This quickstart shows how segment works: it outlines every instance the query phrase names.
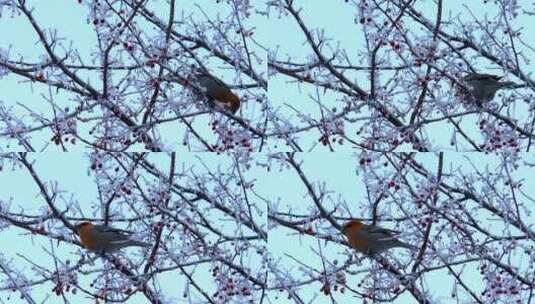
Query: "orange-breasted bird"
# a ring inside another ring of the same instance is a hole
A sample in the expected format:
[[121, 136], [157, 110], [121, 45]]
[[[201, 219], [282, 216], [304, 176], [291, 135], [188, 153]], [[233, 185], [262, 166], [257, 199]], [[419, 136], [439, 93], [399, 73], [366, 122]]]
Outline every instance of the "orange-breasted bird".
[[381, 253], [391, 248], [398, 247], [406, 248], [412, 250], [417, 250], [418, 247], [401, 242], [396, 238], [400, 233], [400, 232], [371, 225], [367, 225], [357, 220], [352, 220], [343, 226], [342, 232], [346, 237], [350, 246], [360, 252], [369, 255], [373, 255]]
[[230, 89], [224, 82], [217, 78], [204, 72], [199, 71], [195, 73], [195, 77], [200, 87], [210, 103], [233, 113], [234, 114], [239, 109], [240, 105], [240, 100], [238, 96], [233, 93]]
[[89, 222], [82, 222], [75, 226], [75, 232], [80, 238], [82, 244], [86, 249], [97, 252], [106, 252], [108, 253], [113, 252], [125, 247], [132, 246], [148, 247], [151, 244], [131, 239], [133, 232], [102, 225], [94, 225]]

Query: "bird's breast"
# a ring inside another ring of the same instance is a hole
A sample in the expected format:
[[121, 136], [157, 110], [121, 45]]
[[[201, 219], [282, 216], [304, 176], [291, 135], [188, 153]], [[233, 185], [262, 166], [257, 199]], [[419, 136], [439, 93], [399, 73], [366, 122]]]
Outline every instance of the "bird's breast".
[[88, 226], [85, 226], [81, 228], [79, 233], [83, 246], [87, 249], [91, 250], [95, 250], [97, 246], [96, 247], [95, 238], [92, 232], [92, 227]]

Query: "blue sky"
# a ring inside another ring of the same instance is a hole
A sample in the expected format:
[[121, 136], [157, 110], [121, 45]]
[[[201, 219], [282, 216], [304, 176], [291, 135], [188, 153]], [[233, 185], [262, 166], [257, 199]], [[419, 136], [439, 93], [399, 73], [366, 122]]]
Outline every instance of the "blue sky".
[[[304, 162], [305, 170], [315, 182], [323, 182], [331, 192], [325, 200], [328, 204], [344, 200], [350, 208], [338, 211], [340, 216], [349, 217], [367, 216], [367, 212], [359, 209], [367, 199], [355, 153], [340, 152], [336, 154], [314, 153], [299, 156]], [[83, 216], [99, 216], [99, 211], [94, 207], [99, 201], [94, 176], [90, 174], [87, 155], [80, 153], [46, 153], [32, 156], [36, 160], [35, 166], [45, 180], [65, 191], [59, 201], [67, 205], [71, 202], [79, 202]], [[48, 29], [56, 29], [66, 40], [62, 42], [67, 46], [71, 44], [89, 64], [97, 42], [91, 21], [87, 18], [85, 9], [73, 1], [68, 3], [55, 1], [34, 2], [36, 19]], [[244, 173], [248, 180], [255, 180], [255, 192], [274, 206], [277, 201], [281, 209], [301, 214], [309, 214], [315, 211], [305, 189], [291, 170], [273, 168], [270, 172], [254, 165]], [[324, 1], [302, 1], [304, 20], [313, 27], [325, 29], [326, 35], [334, 38], [353, 60], [358, 58], [363, 38], [361, 28], [354, 24], [354, 11], [334, 1], [332, 5], [326, 5]], [[321, 269], [321, 264], [315, 251], [320, 245], [331, 259], [345, 260], [352, 252], [337, 244], [319, 242], [316, 238], [296, 235], [278, 227], [270, 231], [269, 251], [294, 275], [299, 276], [300, 269], [287, 255], [299, 256], [308, 265]], [[29, 267], [18, 254], [22, 254], [44, 265], [52, 265], [52, 260], [43, 250], [53, 247], [62, 258], [77, 261], [82, 251], [70, 244], [51, 242], [44, 237], [28, 235], [16, 228], [4, 229], [0, 244], [3, 256], [9, 258], [14, 265], [23, 267], [24, 272], [29, 271]], [[318, 115], [318, 105], [311, 106], [311, 97], [318, 97], [328, 105], [338, 105], [340, 96], [329, 91], [318, 90], [305, 84], [297, 85], [283, 76], [269, 78], [269, 91], [270, 103], [294, 123], [299, 121], [298, 114], [285, 105], [290, 105], [300, 112], [309, 112]], [[249, 21], [254, 24], [255, 36], [262, 45], [248, 45], [261, 53], [267, 45], [273, 52], [306, 58], [303, 50], [303, 37], [294, 21], [289, 18], [279, 19], [277, 13], [272, 10], [269, 21], [261, 16], [253, 16]], [[73, 107], [72, 96], [38, 84], [22, 82], [19, 76], [11, 75], [0, 79], [0, 101], [9, 107], [16, 107], [20, 118], [30, 119], [27, 111], [23, 111], [16, 104], [24, 104], [33, 111], [50, 112], [50, 106], [43, 99], [55, 94], [55, 101], [62, 107]], [[38, 215], [46, 206], [26, 171], [16, 168], [13, 172], [7, 161], [0, 173], [1, 197], [3, 204], [11, 203], [11, 212], [30, 211]], [[11, 16], [11, 11], [4, 6], [0, 20], [2, 35], [1, 49], [9, 50], [12, 60], [23, 56], [25, 61], [35, 62], [43, 51], [30, 24], [21, 16]], [[464, 153], [445, 155], [447, 170], [452, 174], [473, 171], [473, 167], [491, 172], [498, 172], [499, 156]], [[457, 16], [464, 22], [474, 21], [471, 14], [478, 18], [493, 20], [495, 6], [491, 3], [482, 6], [482, 1], [444, 1], [444, 16]], [[515, 177], [524, 180], [524, 190], [529, 197], [535, 197], [535, 174], [532, 167], [525, 163], [535, 164], [532, 155], [521, 155]], [[450, 279], [445, 272], [437, 272], [427, 278], [426, 284], [438, 302], [449, 300], [451, 285], [443, 284]], [[186, 283], [184, 279], [173, 275], [162, 275], [159, 283], [173, 301], [178, 301]], [[437, 147], [449, 149], [450, 133], [446, 126], [440, 125], [427, 134]], [[177, 124], [168, 124], [161, 130], [167, 145], [179, 149], [182, 138], [177, 137]], [[230, 160], [222, 156], [202, 154], [201, 158], [212, 170], [221, 165], [222, 171], [230, 166]], [[213, 17], [228, 15], [222, 4], [214, 8], [213, 1], [198, 1], [205, 12]], [[517, 28], [523, 27], [522, 40], [535, 36], [535, 27], [529, 26], [531, 20], [520, 17], [514, 21]], [[320, 287], [316, 284], [302, 293], [309, 299], [315, 299], [314, 303], [331, 303], [320, 292]], [[195, 164], [195, 170], [202, 172], [202, 167], [195, 154], [179, 153], [179, 159], [186, 167]], [[436, 153], [418, 154], [417, 158], [433, 172], [436, 167]], [[418, 5], [429, 19], [434, 19], [434, 1], [419, 1]], [[255, 119], [261, 116], [260, 105], [250, 102], [244, 110], [248, 118]], [[477, 68], [484, 72], [500, 74], [500, 70], [486, 62], [477, 62]], [[151, 1], [151, 5], [165, 21], [168, 13], [159, 6], [166, 6], [166, 1]], [[46, 284], [35, 289], [36, 299], [44, 299], [53, 286]], [[215, 64], [212, 69], [219, 77], [234, 76], [233, 71], [228, 71]], [[139, 249], [127, 249], [128, 259], [140, 262]], [[151, 155], [151, 159], [161, 164], [164, 171], [168, 164], [166, 156]], [[402, 250], [395, 250], [391, 255], [406, 262], [410, 256]], [[194, 18], [204, 19], [196, 8], [180, 3], [180, 9], [196, 12]], [[58, 224], [54, 231], [69, 238], [73, 237], [67, 229]], [[367, 88], [368, 82], [357, 74], [351, 76], [362, 88]], [[466, 275], [473, 276], [475, 285], [480, 279], [474, 268], [468, 268]], [[283, 296], [274, 301], [275, 293], [271, 293], [271, 303], [292, 303]], [[212, 281], [209, 271], [199, 271], [200, 280]], [[82, 303], [93, 303], [80, 293], [72, 299]], [[200, 120], [197, 125], [204, 131], [210, 131], [206, 120]], [[519, 104], [514, 110], [521, 115], [527, 113], [525, 105]], [[21, 149], [13, 144], [7, 147], [1, 142], [0, 151]], [[265, 161], [265, 155], [255, 154], [251, 163]], [[398, 298], [395, 304], [412, 303], [410, 297]], [[35, 137], [49, 143], [49, 131]], [[316, 141], [315, 134], [307, 134], [303, 140]], [[141, 297], [135, 296], [131, 303], [145, 303]], [[483, 225], [491, 226], [497, 223], [483, 218]], [[84, 150], [81, 145], [69, 147], [76, 152]], [[88, 275], [81, 284], [88, 285], [93, 275]], [[533, 51], [519, 46], [533, 59]], [[95, 84], [101, 80], [93, 75], [90, 81]], [[467, 125], [475, 123], [474, 118], [463, 121]], [[263, 63], [258, 63], [258, 70], [263, 72]], [[334, 230], [323, 223], [321, 229]], [[418, 33], [421, 29], [415, 26], [411, 30]], [[352, 279], [349, 284], [357, 285], [357, 279]], [[36, 145], [40, 149], [47, 149], [47, 145]], [[525, 68], [527, 72], [534, 70], [532, 66]], [[354, 301], [353, 297], [346, 297], [345, 301]], [[90, 131], [81, 126], [81, 133]], [[255, 198], [259, 205], [264, 201]], [[252, 258], [249, 263], [259, 262]], [[244, 83], [250, 83], [245, 76]], [[71, 210], [73, 216], [78, 210]], [[265, 223], [265, 218], [257, 221]], [[275, 150], [286, 149], [280, 146]]]
[[[80, 153], [42, 153], [29, 156], [30, 160], [34, 161], [34, 169], [49, 189], [55, 188], [59, 191], [55, 201], [57, 208], [63, 211], [69, 206], [66, 215], [74, 225], [79, 218], [101, 218], [102, 209], [94, 172], [90, 170], [88, 155]], [[70, 259], [70, 266], [80, 259], [85, 250], [69, 243], [52, 241], [45, 237], [32, 235], [21, 229], [12, 226], [3, 231], [0, 245], [3, 249], [2, 258], [10, 261], [14, 268], [33, 280], [31, 266], [24, 257], [45, 268], [53, 270], [54, 261], [49, 253], [53, 249], [60, 265]], [[47, 212], [48, 208], [39, 191], [28, 172], [22, 168], [13, 168], [5, 158], [1, 163], [3, 169], [0, 173], [0, 185], [3, 185], [0, 200], [3, 209], [15, 213], [22, 213], [37, 216]], [[206, 175], [205, 165], [211, 172], [217, 172], [218, 168], [224, 171], [232, 162], [232, 158], [205, 153], [197, 155], [193, 154], [182, 154], [177, 157], [177, 173], [185, 170], [189, 173], [188, 178], [177, 177], [177, 182], [185, 187], [190, 187], [192, 173]], [[160, 274], [154, 282], [157, 290], [161, 290], [162, 297], [174, 303], [190, 303], [181, 296], [187, 286], [185, 278], [178, 269]], [[220, 213], [201, 206], [202, 202], [197, 201], [198, 207], [204, 211], [204, 216], [213, 222], [213, 226], [232, 236], [241, 234], [251, 235], [251, 231], [243, 231], [243, 227], [237, 227], [233, 221]], [[209, 267], [211, 263], [202, 263], [196, 267], [187, 267], [188, 271], [196, 270], [193, 276], [208, 292], [215, 292], [214, 280]], [[77, 273], [79, 285], [93, 291], [89, 286], [92, 280], [102, 275], [100, 273], [84, 272], [102, 268], [100, 259], [96, 259], [95, 264], [90, 263]], [[142, 202], [130, 202], [119, 197], [114, 205], [115, 215], [130, 217], [135, 215], [132, 211], [128, 211], [130, 203], [136, 208], [136, 212], [147, 212]], [[132, 263], [141, 265], [136, 271], [142, 271], [147, 255], [138, 248], [129, 248], [121, 250], [121, 258]], [[256, 222], [262, 229], [267, 230], [266, 207], [251, 197]], [[50, 301], [56, 301], [56, 296], [51, 294], [52, 285], [47, 283], [33, 288], [31, 294], [38, 302], [51, 295]], [[259, 256], [246, 254], [249, 250], [241, 252], [241, 257], [237, 260], [254, 270], [259, 268], [260, 264]], [[164, 172], [168, 172], [169, 158], [166, 154], [151, 154], [148, 159]], [[45, 226], [53, 235], [62, 235], [69, 240], [76, 240], [75, 236], [58, 221], [53, 227]], [[177, 242], [167, 240], [168, 247], [180, 260], [182, 249], [176, 232]], [[77, 294], [68, 297], [77, 303], [94, 303], [79, 290]], [[150, 242], [150, 234], [145, 227], [132, 226], [131, 229]], [[153, 178], [145, 173], [138, 180], [141, 184], [154, 182]], [[127, 303], [146, 303], [142, 296], [136, 295]], [[163, 268], [170, 266], [170, 261], [160, 260], [156, 262]], [[176, 206], [183, 204], [176, 194], [171, 201]], [[243, 175], [246, 180], [252, 180], [251, 173], [244, 171]], [[129, 228], [123, 224], [114, 222], [113, 226], [120, 228]], [[192, 301], [198, 301], [198, 296], [192, 288]], [[116, 191], [116, 187], [106, 190], [101, 188], [104, 194]], [[204, 185], [210, 189], [216, 185], [212, 182]], [[146, 191], [154, 189], [154, 185], [144, 187]], [[212, 236], [207, 236], [206, 241], [216, 241]], [[252, 242], [258, 246], [262, 246], [262, 242]], [[227, 200], [223, 200], [218, 203], [228, 204]], [[2, 292], [2, 299], [9, 294]], [[18, 292], [10, 297], [18, 298]], [[228, 244], [220, 247], [228, 248]], [[124, 211], [117, 215], [118, 210]], [[164, 233], [164, 239], [169, 230]], [[153, 217], [155, 221], [160, 217]]]
[[[302, 169], [316, 189], [323, 186], [327, 193], [322, 199], [323, 205], [335, 216], [346, 218], [370, 218], [369, 202], [364, 185], [365, 172], [361, 170], [354, 155], [347, 153], [310, 153], [297, 155], [296, 160], [302, 163]], [[304, 269], [295, 259], [317, 271], [323, 271], [323, 265], [319, 253], [321, 249], [326, 258], [326, 263], [338, 260], [338, 265], [342, 265], [352, 255], [362, 260], [362, 264], [353, 265], [345, 272], [348, 284], [354, 288], [377, 264], [365, 258], [344, 246], [318, 238], [299, 234], [282, 226], [278, 226], [270, 229], [268, 247], [276, 262], [288, 277], [293, 277], [298, 281], [308, 278]], [[274, 170], [267, 178], [271, 189], [285, 189], [281, 192], [267, 194], [272, 207], [276, 206], [278, 212], [304, 216], [301, 220], [318, 217], [318, 211], [296, 173], [291, 169], [284, 169], [280, 172]], [[477, 153], [444, 153], [444, 177], [449, 184], [454, 184], [453, 178], [461, 173], [467, 177], [474, 174], [476, 170], [489, 174], [495, 174], [501, 171], [499, 157], [495, 155], [481, 155]], [[424, 275], [423, 285], [429, 292], [429, 296], [437, 303], [446, 303], [451, 300], [451, 292], [457, 289], [461, 300], [466, 300], [466, 295], [459, 286], [455, 286], [446, 269]], [[535, 197], [534, 173], [532, 167], [525, 165], [535, 160], [532, 155], [524, 155], [517, 163], [519, 167], [516, 171], [510, 168], [514, 180], [522, 180], [523, 185], [522, 190], [526, 196]], [[473, 210], [473, 216], [480, 221], [479, 225], [501, 236], [506, 230], [502, 221], [478, 208], [469, 202], [465, 202], [467, 210]], [[411, 209], [411, 202], [402, 203], [410, 212], [405, 215], [396, 207], [383, 216], [382, 226], [406, 232], [403, 237], [408, 242], [413, 242], [407, 226], [415, 218], [396, 226], [386, 219], [391, 216], [397, 217], [410, 216], [420, 211]], [[462, 276], [477, 293], [483, 291], [482, 279], [477, 268], [480, 263], [469, 263], [462, 267], [452, 267], [458, 272], [462, 271]], [[316, 282], [298, 289], [298, 293], [306, 303], [331, 303], [330, 299], [320, 292], [321, 285]], [[430, 172], [436, 172], [438, 161], [436, 153], [420, 153], [414, 158]], [[386, 255], [390, 260], [408, 264], [408, 271], [412, 266], [410, 252], [403, 249], [393, 249]], [[318, 219], [311, 222], [311, 227], [321, 235], [338, 235], [337, 231], [325, 220]], [[439, 240], [433, 238], [432, 243], [440, 249], [440, 255], [447, 257], [450, 240], [446, 239]], [[518, 197], [519, 201], [523, 203], [525, 223], [529, 223], [528, 216], [535, 211], [527, 199]], [[512, 253], [510, 263], [523, 268], [526, 264], [525, 255], [518, 253]], [[334, 292], [335, 299], [341, 303], [356, 301], [350, 291], [345, 295]], [[272, 299], [278, 295], [278, 303], [295, 303], [286, 297], [287, 292], [272, 291]], [[405, 294], [392, 303], [398, 304], [413, 303], [414, 299]], [[400, 204], [400, 198], [393, 196], [385, 198], [383, 206], [395, 201]], [[474, 182], [472, 186], [479, 190], [484, 188], [484, 183]], [[488, 199], [499, 208], [504, 208], [494, 198]], [[496, 184], [497, 188], [507, 193], [507, 186]], [[445, 194], [441, 194], [438, 202], [446, 203]], [[425, 263], [429, 266], [438, 261], [434, 258]], [[288, 217], [287, 220], [298, 221], [300, 217]], [[439, 229], [437, 225], [431, 234], [435, 236]], [[336, 211], [332, 210], [335, 204], [339, 204]], [[520, 232], [513, 229], [513, 235]], [[342, 235], [335, 239], [342, 241]], [[339, 224], [345, 223], [339, 219]]]
[[[354, 66], [369, 66], [369, 53], [362, 27], [354, 5], [335, 0], [330, 6], [321, 1], [295, 1], [295, 9], [301, 9], [299, 13], [304, 23], [315, 37], [322, 34], [327, 40], [323, 46], [322, 51], [325, 57], [329, 59], [334, 49], [340, 47], [341, 51], [335, 64], [348, 65], [345, 58]], [[328, 109], [337, 108], [338, 113], [348, 99], [344, 94], [318, 88], [306, 83], [298, 83], [294, 79], [280, 74], [270, 77], [269, 97], [276, 109], [297, 128], [307, 124], [307, 120], [301, 119], [300, 115], [309, 114], [317, 121], [324, 115], [328, 117]], [[273, 10], [271, 27], [276, 34], [270, 36], [271, 54], [279, 60], [306, 64], [317, 61], [298, 24], [291, 15], [281, 17]], [[469, 28], [478, 22], [487, 21], [506, 22], [497, 18], [497, 4], [490, 0], [486, 5], [481, 1], [443, 1], [443, 23], [452, 18], [452, 23], [444, 23], [442, 28], [445, 32], [461, 36], [460, 30], [454, 30], [461, 22], [468, 31], [477, 38], [481, 33]], [[526, 62], [522, 67], [523, 73], [535, 72], [529, 62], [535, 55], [528, 38], [535, 35], [535, 29], [527, 24], [531, 22], [529, 16], [520, 14], [514, 19], [507, 20], [515, 30], [521, 30], [522, 34], [515, 43], [515, 50], [523, 52]], [[453, 126], [449, 121], [430, 124], [420, 136], [429, 138], [432, 151], [446, 150], [454, 152], [457, 148], [451, 145]], [[498, 65], [490, 62], [474, 52], [462, 53], [471, 63], [478, 72], [502, 75], [503, 71]], [[449, 103], [453, 97], [451, 84], [443, 78], [438, 87], [431, 88], [437, 99], [427, 98], [425, 102]], [[428, 40], [431, 34], [420, 25], [408, 18], [403, 19], [409, 37], [414, 44], [420, 42], [418, 38]], [[402, 109], [414, 98], [401, 90], [420, 93], [421, 88], [414, 87], [406, 88], [400, 85], [395, 90], [398, 94], [393, 97], [392, 104]], [[476, 115], [465, 115], [462, 122], [457, 121], [468, 136], [480, 140], [481, 136], [477, 124]], [[361, 72], [339, 69], [349, 79], [369, 93], [369, 71]], [[521, 121], [531, 121], [527, 117], [529, 106], [519, 97], [506, 113]], [[436, 1], [417, 1], [415, 6], [425, 18], [434, 24], [436, 17]], [[300, 140], [307, 151], [320, 136], [316, 129], [305, 136], [301, 136]], [[405, 64], [404, 58], [398, 58], [386, 50], [379, 55], [391, 59], [383, 65], [401, 66]], [[345, 133], [351, 138], [359, 138], [355, 134], [358, 123], [346, 123]], [[383, 71], [378, 73], [381, 84], [386, 84], [393, 76], [393, 71]], [[458, 135], [459, 144], [458, 151], [467, 151], [474, 150]], [[494, 35], [499, 43], [508, 44], [510, 39], [497, 30]], [[350, 118], [369, 118], [368, 111], [364, 110], [359, 115], [353, 114]], [[346, 151], [353, 146], [347, 144], [343, 146], [336, 145], [336, 151]], [[398, 147], [398, 151], [414, 150], [410, 145], [405, 144]], [[528, 98], [530, 90], [517, 90], [520, 96]], [[498, 58], [513, 50], [498, 51], [493, 49]], [[440, 116], [437, 111], [426, 114], [425, 118]], [[415, 69], [421, 76], [425, 74], [426, 67]], [[455, 114], [467, 110], [457, 104]], [[320, 99], [324, 113], [320, 114], [320, 107], [314, 99]], [[455, 74], [453, 67], [445, 67], [448, 73]], [[522, 82], [510, 74], [509, 81]], [[414, 77], [407, 72], [399, 78]], [[524, 5], [527, 1], [517, 2], [524, 9], [528, 9]], [[444, 69], [444, 63], [439, 61], [436, 65]], [[524, 57], [519, 55], [519, 62], [524, 63]], [[503, 94], [507, 96], [512, 92], [505, 90]], [[442, 42], [438, 49], [444, 47]], [[323, 81], [329, 81], [318, 76]]]
[[[329, 192], [322, 200], [328, 209], [338, 202], [342, 204], [334, 215], [345, 218], [356, 217], [369, 217], [369, 210], [365, 207], [368, 201], [363, 181], [365, 174], [358, 164], [357, 155], [350, 153], [310, 153], [297, 155], [296, 159], [302, 163], [302, 169], [315, 187], [323, 187]], [[73, 202], [79, 202], [81, 210], [71, 208], [68, 215], [78, 217], [82, 214], [87, 217], [100, 217], [99, 202], [94, 174], [90, 174], [88, 156], [80, 153], [43, 153], [39, 155], [31, 155], [36, 170], [49, 187], [53, 186], [62, 191], [56, 201], [62, 210]], [[250, 161], [251, 169], [242, 171], [246, 180], [254, 182], [254, 194], [248, 197], [262, 210], [257, 220], [266, 229], [266, 208], [299, 215], [310, 215], [318, 213], [297, 174], [293, 171], [273, 163], [270, 172], [261, 165], [267, 162], [265, 156], [258, 154]], [[281, 259], [280, 269], [288, 269], [296, 278], [300, 278], [300, 268], [287, 256], [299, 257], [303, 263], [317, 269], [322, 267], [317, 254], [320, 246], [330, 262], [336, 259], [342, 264], [353, 252], [344, 246], [309, 236], [301, 236], [292, 231], [279, 227], [269, 230], [268, 250], [274, 261]], [[12, 263], [19, 268], [26, 269], [30, 266], [17, 254], [21, 254], [43, 266], [51, 265], [52, 261], [46, 251], [53, 247], [61, 261], [68, 259], [72, 262], [78, 260], [83, 251], [76, 246], [62, 242], [50, 242], [45, 237], [29, 235], [17, 228], [10, 228], [3, 232], [2, 244], [4, 257], [13, 258]], [[11, 212], [25, 212], [31, 214], [41, 214], [47, 207], [28, 173], [24, 169], [14, 168], [5, 159], [2, 163], [3, 169], [0, 174], [0, 185], [4, 185], [1, 198], [4, 206], [9, 203]], [[476, 153], [445, 153], [444, 176], [450, 177], [461, 172], [466, 175], [473, 173], [475, 168], [481, 171], [499, 172], [499, 157], [494, 155], [483, 156]], [[191, 173], [202, 174], [204, 165], [214, 171], [219, 167], [222, 172], [228, 172], [231, 161], [228, 157], [206, 154], [178, 154], [178, 167]], [[535, 197], [534, 172], [526, 163], [535, 164], [535, 159], [530, 155], [524, 155], [517, 163], [519, 168], [513, 171], [513, 179], [523, 179], [523, 190], [527, 196]], [[449, 297], [453, 285], [443, 283], [451, 281], [445, 272], [439, 271], [426, 277], [426, 286], [433, 294], [434, 299], [442, 301]], [[178, 301], [186, 283], [183, 278], [175, 273], [169, 273], [161, 276], [157, 282], [167, 296]], [[328, 303], [328, 299], [319, 293], [319, 284], [311, 284], [299, 291], [307, 300], [318, 296], [313, 303]], [[435, 173], [438, 157], [433, 153], [420, 153], [415, 158], [429, 170]], [[166, 172], [169, 162], [165, 154], [153, 154], [148, 158]], [[314, 221], [313, 228], [322, 233], [338, 233], [326, 221]], [[137, 247], [124, 250], [125, 258], [133, 262], [142, 260], [141, 251]], [[411, 256], [405, 250], [395, 249], [388, 256], [407, 263]], [[501, 233], [501, 225], [490, 217], [483, 216], [481, 223], [483, 227], [493, 226], [497, 233]], [[32, 294], [38, 299], [44, 298], [51, 288], [50, 283], [34, 289]], [[53, 229], [53, 234], [64, 234], [68, 240], [75, 237], [59, 223]], [[481, 280], [473, 266], [465, 269], [464, 276], [473, 276], [474, 287]], [[86, 287], [94, 276], [79, 274], [79, 283]], [[229, 222], [215, 213], [212, 219], [224, 228]], [[361, 266], [353, 266], [352, 270], [366, 270], [370, 266], [365, 258]], [[202, 271], [202, 267], [198, 269], [199, 280], [205, 273], [207, 282], [212, 281], [208, 271]], [[348, 276], [349, 286], [357, 284], [359, 276]], [[412, 303], [410, 297], [402, 296], [395, 303]], [[74, 298], [81, 303], [89, 301], [79, 294]], [[395, 227], [384, 221], [383, 226], [403, 230], [405, 227]], [[270, 296], [272, 303], [279, 292], [271, 292]], [[255, 257], [245, 260], [253, 264], [259, 262]], [[143, 303], [142, 298], [136, 297], [131, 303]], [[284, 296], [279, 296], [280, 303], [287, 303]], [[336, 297], [348, 301], [353, 298]], [[180, 178], [184, 183], [188, 178]], [[114, 225], [125, 228], [120, 223]]]
[[[33, 16], [48, 34], [55, 32], [62, 39], [56, 53], [60, 54], [70, 47], [74, 48], [85, 65], [100, 65], [98, 38], [95, 32], [92, 18], [88, 16], [86, 6], [71, 0], [69, 3], [54, 2], [45, 4], [36, 2], [29, 4], [34, 7]], [[62, 90], [51, 89], [40, 83], [29, 83], [17, 75], [11, 74], [0, 79], [0, 85], [3, 89], [0, 95], [0, 103], [4, 105], [26, 124], [38, 125], [29, 114], [29, 109], [36, 114], [45, 113], [47, 118], [53, 117], [51, 106], [45, 99], [53, 99], [59, 113], [68, 108], [70, 113], [79, 103], [75, 96]], [[4, 7], [0, 25], [2, 29], [2, 42], [0, 46], [11, 60], [20, 60], [34, 63], [47, 58], [41, 56], [45, 51], [36, 34], [25, 16], [12, 16], [9, 10]], [[215, 6], [216, 11], [210, 2], [198, 1], [177, 4], [175, 18], [183, 17], [201, 23], [206, 23], [208, 18], [212, 20], [226, 19], [231, 13], [229, 6], [222, 3]], [[245, 28], [251, 28], [255, 33], [248, 45], [248, 49], [262, 59], [257, 63], [251, 55], [252, 61], [257, 73], [267, 79], [265, 47], [266, 35], [265, 18], [252, 13], [250, 18], [241, 21]], [[168, 123], [162, 123], [159, 129], [164, 147], [166, 151], [180, 151], [187, 148], [183, 146], [185, 125], [179, 121]], [[244, 103], [241, 115], [252, 121], [263, 121], [262, 105], [256, 101], [256, 97], [265, 95], [260, 87], [237, 91]], [[243, 73], [238, 75], [230, 66], [219, 61], [211, 61], [207, 65], [213, 75], [232, 85], [237, 83], [252, 84], [252, 80]], [[61, 151], [50, 143], [50, 129], [30, 133], [35, 150]], [[212, 120], [208, 115], [201, 115], [191, 123], [200, 134], [214, 144], [216, 140], [210, 124]], [[148, 8], [154, 11], [163, 22], [167, 23], [169, 7], [166, 1], [150, 1]], [[80, 71], [76, 74], [83, 80], [88, 82], [98, 90], [102, 88], [101, 74], [94, 71]], [[137, 22], [144, 31], [145, 43], [155, 43], [157, 31], [140, 16]], [[90, 138], [91, 118], [100, 115], [100, 110], [82, 117], [90, 121], [84, 123], [78, 122], [78, 132], [82, 138]], [[0, 144], [0, 151], [17, 151], [21, 148], [15, 144], [7, 146], [4, 138]], [[119, 84], [124, 76], [122, 70], [110, 73], [113, 84]], [[84, 151], [84, 145], [67, 145], [70, 152]], [[185, 97], [178, 95], [169, 97], [172, 104], [183, 102]], [[137, 103], [144, 97], [134, 95], [128, 99], [131, 94], [126, 97], [128, 102]], [[132, 151], [143, 150], [143, 146], [139, 144], [131, 146]], [[133, 64], [133, 60], [124, 54], [126, 64]], [[177, 24], [176, 31], [186, 31], [182, 25]], [[207, 52], [200, 52], [196, 55], [203, 59]], [[187, 76], [185, 72], [177, 71], [178, 75]], [[214, 32], [205, 32], [210, 38]], [[184, 90], [178, 90], [173, 93], [179, 93]], [[192, 62], [182, 64], [188, 66]], [[21, 107], [23, 103], [27, 108]]]

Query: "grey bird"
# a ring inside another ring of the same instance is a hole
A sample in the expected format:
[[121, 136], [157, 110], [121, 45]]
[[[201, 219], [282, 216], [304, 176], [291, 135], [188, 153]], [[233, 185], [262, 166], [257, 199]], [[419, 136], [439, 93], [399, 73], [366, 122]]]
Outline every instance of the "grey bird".
[[516, 86], [516, 82], [507, 81], [501, 82], [500, 80], [504, 76], [498, 76], [490, 74], [470, 73], [463, 78], [465, 84], [469, 87], [468, 97], [475, 100], [479, 104], [490, 101], [493, 99], [497, 91], [503, 88], [513, 88]]

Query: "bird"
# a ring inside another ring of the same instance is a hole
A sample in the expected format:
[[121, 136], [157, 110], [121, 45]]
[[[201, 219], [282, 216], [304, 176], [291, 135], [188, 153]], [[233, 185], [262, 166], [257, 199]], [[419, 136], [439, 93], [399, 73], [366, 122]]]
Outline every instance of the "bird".
[[109, 253], [114, 252], [122, 248], [132, 246], [147, 247], [151, 244], [131, 239], [133, 232], [102, 225], [95, 225], [89, 222], [81, 222], [75, 226], [75, 232], [80, 238], [83, 247], [91, 251], [105, 253]]
[[231, 90], [224, 82], [217, 78], [203, 71], [197, 71], [194, 75], [195, 79], [210, 103], [211, 104], [235, 114], [240, 106], [240, 98], [235, 94]]
[[395, 237], [400, 234], [400, 232], [372, 225], [367, 225], [357, 220], [351, 220], [343, 226], [342, 231], [346, 237], [350, 246], [358, 251], [367, 255], [373, 255], [378, 254], [395, 247], [400, 247], [412, 250], [417, 250], [418, 247], [402, 242]]
[[504, 76], [498, 76], [490, 74], [470, 73], [463, 77], [464, 83], [469, 87], [469, 91], [467, 95], [469, 99], [474, 99], [479, 104], [490, 101], [493, 99], [497, 91], [503, 88], [510, 88], [515, 86], [517, 83], [509, 81], [501, 82], [500, 80]]

